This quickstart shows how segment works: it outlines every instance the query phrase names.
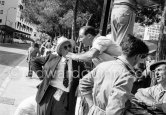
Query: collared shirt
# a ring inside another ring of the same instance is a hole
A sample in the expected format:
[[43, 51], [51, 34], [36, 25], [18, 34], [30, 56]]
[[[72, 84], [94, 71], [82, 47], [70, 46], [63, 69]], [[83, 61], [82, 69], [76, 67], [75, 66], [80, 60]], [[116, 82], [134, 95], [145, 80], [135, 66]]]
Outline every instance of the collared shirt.
[[[137, 93], [138, 92], [140, 92], [147, 97], [151, 97], [155, 99], [157, 101], [155, 102], [162, 103], [162, 108], [164, 113], [165, 112], [166, 114], [166, 93], [164, 95], [164, 97], [163, 95], [160, 99], [160, 97], [164, 91], [166, 92], [166, 90], [164, 90], [162, 86], [160, 85], [162, 84], [157, 84], [159, 85], [155, 85], [151, 87], [146, 88], [142, 88], [138, 89]], [[144, 101], [146, 101], [145, 99]]]
[[132, 87], [135, 80], [135, 75], [132, 66], [125, 60], [120, 55], [119, 59], [111, 61], [104, 62], [100, 64], [94, 69], [80, 80], [79, 87], [82, 95], [92, 94], [93, 98], [94, 105], [93, 106], [90, 110], [89, 114], [87, 115], [122, 115], [123, 111], [125, 107], [125, 102], [133, 96], [131, 93]]
[[106, 61], [108, 61], [115, 60], [114, 56], [118, 56], [121, 55], [122, 51], [120, 46], [115, 43], [108, 35], [108, 37], [102, 36], [98, 37], [96, 37], [93, 42], [91, 50], [92, 49], [94, 48], [100, 51], [100, 55], [97, 57], [93, 59], [92, 60], [96, 67], [99, 63]]
[[56, 73], [54, 77], [51, 81], [51, 85], [54, 87], [58, 88], [66, 92], [69, 92], [70, 90], [72, 79], [72, 60], [69, 60], [68, 63], [68, 67], [69, 77], [68, 75], [69, 79], [69, 85], [66, 89], [66, 87], [64, 87], [63, 83], [64, 75], [64, 71], [66, 62], [66, 58], [62, 57], [58, 65]]

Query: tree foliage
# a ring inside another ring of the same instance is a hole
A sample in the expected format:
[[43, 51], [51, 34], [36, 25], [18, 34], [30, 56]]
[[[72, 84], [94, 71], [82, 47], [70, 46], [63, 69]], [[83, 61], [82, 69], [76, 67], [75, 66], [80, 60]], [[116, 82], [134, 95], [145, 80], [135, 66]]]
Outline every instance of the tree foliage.
[[153, 24], [154, 23], [159, 23], [161, 19], [161, 17], [162, 11], [160, 6], [156, 6], [158, 7], [144, 7], [139, 10], [138, 11], [137, 13], [136, 22], [140, 23], [142, 26], [148, 26]]
[[[63, 29], [67, 29], [66, 28], [70, 29], [72, 28], [73, 18], [73, 12], [75, 0], [24, 0], [24, 9], [22, 13], [22, 17], [26, 18], [26, 20], [35, 24], [38, 26], [38, 30], [42, 32], [44, 32], [48, 34], [53, 38], [56, 34], [63, 34]], [[102, 8], [101, 5], [97, 4], [100, 2], [101, 4], [101, 0], [97, 1], [95, 0], [79, 0], [78, 10], [77, 21], [76, 23], [78, 28], [88, 23], [86, 22], [89, 21], [88, 24], [92, 25], [93, 26], [99, 27]], [[91, 18], [91, 19], [88, 18], [92, 17]]]
[[[153, 24], [154, 23], [159, 23], [161, 21], [161, 17], [164, 5], [164, 0], [148, 0], [150, 1], [147, 1], [151, 3], [147, 4], [146, 3], [144, 0], [140, 6], [138, 6], [136, 18], [136, 22], [140, 23], [142, 26], [148, 26]], [[143, 4], [144, 3], [146, 4]]]

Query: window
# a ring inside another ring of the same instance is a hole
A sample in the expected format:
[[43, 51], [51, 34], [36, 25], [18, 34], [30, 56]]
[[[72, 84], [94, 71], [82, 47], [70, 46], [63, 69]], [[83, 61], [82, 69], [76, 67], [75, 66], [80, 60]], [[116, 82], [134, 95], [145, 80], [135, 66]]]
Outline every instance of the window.
[[1, 1], [1, 5], [4, 5], [5, 3], [5, 1]]
[[3, 10], [0, 10], [0, 14], [3, 14]]
[[2, 23], [2, 19], [0, 19], [0, 23]]
[[4, 5], [5, 3], [5, 1], [0, 1], [0, 5]]

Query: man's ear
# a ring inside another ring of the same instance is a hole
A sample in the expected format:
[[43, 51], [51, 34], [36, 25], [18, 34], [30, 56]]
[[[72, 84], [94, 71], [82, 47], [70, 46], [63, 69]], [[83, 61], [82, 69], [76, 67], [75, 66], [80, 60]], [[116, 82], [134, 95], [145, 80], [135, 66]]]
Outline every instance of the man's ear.
[[88, 39], [89, 39], [93, 36], [91, 34], [87, 34]]

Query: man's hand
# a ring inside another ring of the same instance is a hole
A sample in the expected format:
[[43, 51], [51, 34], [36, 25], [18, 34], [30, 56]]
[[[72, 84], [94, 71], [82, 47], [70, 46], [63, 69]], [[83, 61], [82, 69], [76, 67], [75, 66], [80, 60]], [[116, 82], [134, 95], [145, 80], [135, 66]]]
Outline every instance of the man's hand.
[[76, 56], [75, 55], [74, 53], [69, 52], [66, 56], [67, 59], [73, 59], [74, 60]]
[[76, 54], [69, 52], [66, 56], [66, 58], [71, 58], [72, 60], [81, 61], [88, 61], [94, 58], [99, 56], [100, 52], [100, 51], [94, 48], [84, 53]]

